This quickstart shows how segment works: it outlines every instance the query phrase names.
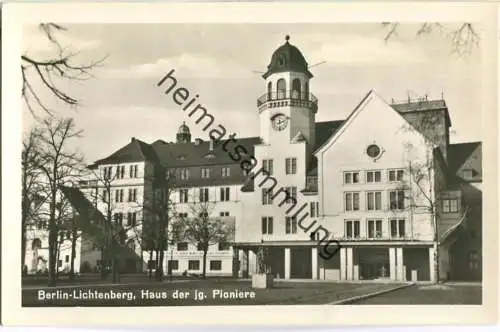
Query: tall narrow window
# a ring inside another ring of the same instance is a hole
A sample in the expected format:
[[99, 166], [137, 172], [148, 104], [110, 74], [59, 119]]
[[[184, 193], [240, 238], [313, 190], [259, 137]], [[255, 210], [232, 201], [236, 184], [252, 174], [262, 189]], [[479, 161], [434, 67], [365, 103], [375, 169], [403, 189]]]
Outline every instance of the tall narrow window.
[[295, 203], [296, 202], [297, 196], [297, 188], [295, 187], [288, 187], [284, 188], [287, 194], [286, 199], [286, 203], [293, 203], [295, 199]]
[[286, 81], [282, 78], [277, 81], [277, 95], [278, 99], [282, 99], [286, 98]]
[[229, 177], [230, 175], [230, 168], [228, 167], [222, 167], [221, 173], [222, 177]]
[[264, 159], [262, 163], [262, 167], [265, 172], [269, 175], [272, 175], [273, 173], [273, 160], [271, 159]]
[[273, 232], [273, 217], [262, 217], [262, 234], [272, 234]]
[[369, 183], [377, 183], [381, 182], [381, 171], [367, 171], [366, 174], [366, 182]]
[[208, 168], [201, 168], [201, 178], [205, 178], [205, 179], [210, 177], [210, 169]]
[[368, 192], [367, 195], [367, 210], [371, 211], [376, 210], [381, 210], [382, 208], [381, 195], [383, 193], [379, 192]]
[[268, 205], [273, 204], [272, 193], [272, 192], [271, 188], [263, 188], [262, 191], [262, 204], [264, 205]]
[[390, 221], [391, 237], [404, 237], [405, 235], [405, 219], [391, 219]]
[[348, 211], [358, 211], [359, 209], [359, 193], [357, 192], [347, 192], [349, 193], [345, 193], [345, 199], [344, 197], [345, 203], [345, 210]]
[[403, 181], [404, 177], [404, 170], [400, 169], [396, 170], [389, 170], [388, 174], [389, 176], [389, 181], [392, 182]]
[[184, 188], [179, 190], [179, 202], [182, 203], [187, 203], [188, 201], [188, 189]]
[[403, 210], [405, 207], [405, 202], [404, 191], [402, 190], [393, 190], [395, 191], [390, 191], [389, 195], [390, 201], [390, 209], [393, 210]]
[[200, 188], [199, 191], [199, 201], [202, 202], [208, 202], [209, 200], [209, 193], [208, 188]]
[[360, 235], [360, 221], [358, 220], [346, 220], [345, 223], [345, 237], [348, 238], [358, 238]]
[[301, 84], [300, 79], [297, 78], [292, 81], [292, 99], [301, 99]]
[[286, 158], [285, 163], [285, 173], [288, 174], [296, 174], [297, 170], [297, 159], [295, 158]]
[[223, 201], [229, 201], [230, 199], [230, 188], [228, 187], [221, 187], [220, 190], [220, 200]]
[[268, 82], [267, 89], [267, 100], [271, 100], [273, 99], [272, 96], [272, 82]]
[[319, 203], [317, 202], [310, 202], [310, 216], [313, 217], [318, 217], [319, 215]]
[[296, 217], [286, 217], [285, 232], [287, 234], [296, 234], [297, 232], [297, 222]]
[[368, 237], [371, 238], [381, 238], [382, 236], [382, 220], [368, 220]]

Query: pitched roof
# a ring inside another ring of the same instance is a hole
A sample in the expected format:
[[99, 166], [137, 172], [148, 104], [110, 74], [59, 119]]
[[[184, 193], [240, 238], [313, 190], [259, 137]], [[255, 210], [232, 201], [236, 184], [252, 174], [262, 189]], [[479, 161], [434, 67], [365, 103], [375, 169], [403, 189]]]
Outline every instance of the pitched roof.
[[315, 129], [316, 133], [315, 134], [316, 137], [315, 144], [313, 151], [317, 149], [325, 143], [340, 127], [346, 120], [333, 120], [335, 121], [315, 122]]
[[151, 147], [158, 157], [159, 162], [166, 167], [176, 167], [199, 166], [209, 165], [232, 164], [236, 164], [230, 155], [236, 145], [242, 145], [249, 154], [253, 155], [255, 145], [262, 141], [259, 137], [236, 138], [236, 143], [227, 144], [227, 151], [224, 150], [222, 142], [213, 146], [213, 151], [210, 150], [210, 142], [206, 141], [199, 143], [194, 142], [188, 143], [166, 143], [162, 141], [157, 141], [152, 144]]
[[133, 137], [132, 136], [131, 142], [113, 153], [109, 156], [105, 158], [99, 160], [94, 163], [97, 164], [108, 164], [128, 162], [147, 161], [145, 160], [153, 161], [157, 161], [157, 156], [155, 152], [150, 145]]
[[[450, 144], [447, 149], [447, 153], [448, 165], [450, 172], [454, 174], [465, 164], [476, 150], [476, 149], [482, 145], [482, 142], [468, 142], [466, 143], [462, 143]], [[481, 161], [479, 159], [479, 164]]]
[[448, 112], [447, 111], [447, 106], [444, 100], [420, 100], [418, 101], [412, 101], [404, 103], [392, 104], [390, 106], [397, 111], [402, 114], [416, 112], [423, 112], [430, 111], [445, 110], [447, 119], [449, 124], [451, 124], [451, 120]]

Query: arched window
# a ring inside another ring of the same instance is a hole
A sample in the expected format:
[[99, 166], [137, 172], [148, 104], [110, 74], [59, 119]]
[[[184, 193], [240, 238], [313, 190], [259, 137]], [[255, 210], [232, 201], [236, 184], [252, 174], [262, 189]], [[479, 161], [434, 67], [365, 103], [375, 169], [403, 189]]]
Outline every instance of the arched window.
[[301, 84], [300, 79], [297, 78], [292, 81], [292, 99], [301, 99]]
[[267, 100], [272, 100], [272, 82], [269, 82], [267, 88]]
[[41, 249], [42, 243], [41, 245], [41, 240], [39, 238], [35, 238], [34, 240], [33, 238], [32, 245], [32, 250], [36, 250]]
[[284, 99], [286, 96], [286, 83], [285, 79], [282, 78], [277, 81], [277, 91], [278, 99]]
[[307, 81], [305, 84], [304, 98], [305, 100], [309, 100], [309, 84]]

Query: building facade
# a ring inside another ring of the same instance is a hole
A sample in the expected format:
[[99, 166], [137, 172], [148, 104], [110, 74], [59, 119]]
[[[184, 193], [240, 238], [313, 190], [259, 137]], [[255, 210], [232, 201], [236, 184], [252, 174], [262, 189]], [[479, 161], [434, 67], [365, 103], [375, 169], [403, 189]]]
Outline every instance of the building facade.
[[[175, 143], [158, 140], [150, 144], [134, 138], [121, 149], [89, 166], [89, 178], [80, 182], [79, 189], [98, 210], [123, 224], [126, 231], [126, 245], [130, 253], [124, 261], [125, 271], [143, 271], [156, 267], [156, 252], [149, 250], [142, 240], [145, 225], [154, 222], [157, 217], [151, 207], [167, 179], [171, 190], [168, 195], [172, 220], [196, 216], [198, 203], [210, 203], [209, 217], [223, 219], [234, 228], [230, 243], [213, 243], [208, 250], [206, 274], [246, 277], [257, 272], [259, 250], [264, 250], [269, 272], [281, 279], [301, 278], [346, 281], [382, 279], [398, 281], [433, 281], [439, 279], [481, 280], [482, 181], [481, 143], [450, 144], [449, 132], [451, 120], [445, 100], [426, 100], [388, 103], [373, 90], [367, 93], [346, 119], [316, 122], [316, 113], [328, 111], [320, 106], [309, 83], [313, 78], [305, 58], [298, 48], [290, 44], [288, 39], [274, 52], [263, 78], [263, 95], [257, 98], [260, 131], [256, 137], [238, 138], [238, 144], [244, 146], [249, 167], [244, 167], [215, 141], [192, 140], [190, 129], [184, 124], [179, 127]], [[202, 269], [202, 252], [197, 244], [181, 239], [170, 239], [162, 262], [166, 273], [200, 273]], [[100, 253], [83, 234], [79, 250], [79, 264], [95, 269], [103, 266]]]

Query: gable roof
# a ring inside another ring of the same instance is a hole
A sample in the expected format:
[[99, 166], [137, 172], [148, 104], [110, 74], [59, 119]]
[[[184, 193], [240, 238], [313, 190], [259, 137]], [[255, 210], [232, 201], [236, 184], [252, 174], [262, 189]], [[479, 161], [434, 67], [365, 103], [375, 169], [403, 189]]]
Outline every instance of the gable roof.
[[473, 153], [481, 144], [481, 142], [469, 142], [465, 143], [458, 143], [449, 145], [447, 151], [448, 158], [448, 163], [450, 171], [455, 172], [462, 166]]
[[156, 154], [149, 144], [132, 137], [131, 142], [113, 153], [109, 156], [105, 158], [99, 160], [94, 163], [96, 164], [111, 164], [127, 162], [150, 161], [157, 161], [158, 159]]
[[346, 120], [334, 120], [336, 121], [315, 122], [315, 146], [312, 151], [314, 151], [324, 144], [341, 126]]

